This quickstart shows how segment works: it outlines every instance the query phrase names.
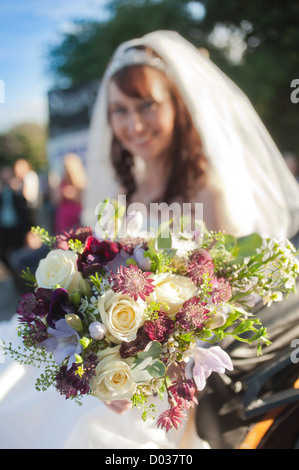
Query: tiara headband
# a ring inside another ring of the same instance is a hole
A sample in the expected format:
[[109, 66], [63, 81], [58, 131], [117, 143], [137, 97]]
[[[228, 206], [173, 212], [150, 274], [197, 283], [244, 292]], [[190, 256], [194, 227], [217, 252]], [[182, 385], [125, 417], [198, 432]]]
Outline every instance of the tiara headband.
[[130, 47], [123, 51], [119, 51], [112, 59], [106, 70], [105, 78], [109, 80], [114, 74], [123, 68], [128, 66], [135, 65], [145, 65], [153, 67], [158, 69], [162, 71], [168, 75], [170, 74], [164, 62], [158, 57], [154, 55], [148, 51], [142, 49], [138, 49], [134, 47]]

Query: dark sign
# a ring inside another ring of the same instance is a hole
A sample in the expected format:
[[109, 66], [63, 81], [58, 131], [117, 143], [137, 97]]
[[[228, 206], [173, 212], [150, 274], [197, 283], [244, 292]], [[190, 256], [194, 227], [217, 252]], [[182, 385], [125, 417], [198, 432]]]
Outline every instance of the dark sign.
[[86, 129], [89, 127], [92, 111], [98, 91], [100, 82], [99, 79], [91, 82], [66, 89], [61, 89], [53, 90], [48, 93], [49, 111], [49, 137], [55, 137], [64, 134], [80, 130]]

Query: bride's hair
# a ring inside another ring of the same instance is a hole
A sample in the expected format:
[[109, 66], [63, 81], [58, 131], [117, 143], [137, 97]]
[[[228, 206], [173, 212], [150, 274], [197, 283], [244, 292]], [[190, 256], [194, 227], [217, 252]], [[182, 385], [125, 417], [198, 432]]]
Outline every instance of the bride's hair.
[[[170, 203], [179, 197], [185, 202], [189, 201], [193, 194], [203, 183], [205, 175], [206, 161], [202, 149], [202, 143], [199, 135], [193, 124], [191, 116], [184, 103], [175, 85], [170, 78], [164, 73], [160, 71], [161, 76], [167, 83], [168, 87], [175, 109], [175, 119], [171, 153], [172, 157], [171, 162], [171, 168], [168, 180], [166, 183], [164, 194], [159, 201], [151, 201], [154, 202], [163, 202]], [[134, 98], [142, 98], [147, 99], [152, 98], [152, 86], [146, 74], [144, 65], [129, 65], [117, 71], [111, 79], [125, 95]], [[133, 155], [123, 148], [114, 135], [112, 143], [111, 157], [113, 166], [118, 180], [126, 192], [128, 203], [136, 189], [136, 185], [133, 173], [134, 160]]]

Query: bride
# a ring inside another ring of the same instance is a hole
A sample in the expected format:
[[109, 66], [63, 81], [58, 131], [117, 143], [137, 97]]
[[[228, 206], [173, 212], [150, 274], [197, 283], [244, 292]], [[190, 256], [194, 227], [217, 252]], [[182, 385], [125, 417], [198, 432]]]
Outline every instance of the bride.
[[[211, 61], [175, 32], [157, 31], [138, 39], [121, 44], [113, 56], [103, 77], [94, 110], [90, 131], [90, 144], [87, 165], [89, 184], [85, 196], [84, 223], [95, 226], [95, 208], [100, 200], [122, 194], [126, 196], [127, 204], [141, 203], [148, 208], [152, 202], [203, 203], [203, 219], [209, 229], [224, 230], [239, 237], [254, 231], [271, 236], [292, 237], [298, 231], [299, 197], [298, 185], [285, 164], [281, 155], [246, 97]], [[4, 357], [0, 364], [0, 446], [4, 448], [100, 448], [104, 449], [145, 448], [204, 448], [208, 445], [196, 437], [194, 420], [191, 416], [185, 429], [180, 432], [172, 431], [168, 433], [142, 421], [138, 409], [125, 414], [126, 403], [117, 403], [118, 410], [89, 396], [81, 408], [52, 390], [43, 393], [34, 391], [34, 382], [40, 371], [16, 364]], [[15, 316], [11, 322], [0, 324], [0, 338], [17, 345], [16, 327], [18, 322]]]

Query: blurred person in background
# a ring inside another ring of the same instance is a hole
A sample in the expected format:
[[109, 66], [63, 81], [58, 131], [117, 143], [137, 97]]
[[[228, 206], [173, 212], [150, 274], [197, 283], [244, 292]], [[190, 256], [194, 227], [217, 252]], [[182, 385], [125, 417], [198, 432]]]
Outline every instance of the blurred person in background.
[[83, 192], [86, 187], [86, 175], [84, 166], [79, 156], [73, 153], [70, 153], [64, 156], [64, 171], [60, 185], [56, 194], [54, 194], [54, 203], [56, 207], [54, 219], [54, 227], [55, 233], [60, 233], [69, 229], [78, 227], [81, 223], [82, 201], [82, 196]]
[[18, 159], [14, 164], [14, 171], [16, 179], [15, 186], [19, 185], [19, 189], [22, 194], [26, 200], [29, 208], [33, 211], [37, 209], [39, 202], [39, 178], [37, 173], [33, 169], [31, 165], [27, 160], [23, 159]]
[[2, 167], [0, 174], [0, 258], [7, 268], [11, 269], [11, 258], [14, 252], [21, 248], [25, 245], [26, 236], [32, 225], [32, 220], [31, 213], [24, 196], [15, 189], [15, 175], [13, 169], [10, 167]]

